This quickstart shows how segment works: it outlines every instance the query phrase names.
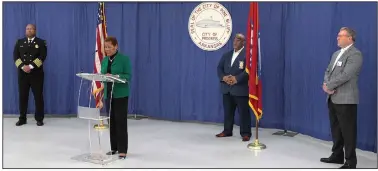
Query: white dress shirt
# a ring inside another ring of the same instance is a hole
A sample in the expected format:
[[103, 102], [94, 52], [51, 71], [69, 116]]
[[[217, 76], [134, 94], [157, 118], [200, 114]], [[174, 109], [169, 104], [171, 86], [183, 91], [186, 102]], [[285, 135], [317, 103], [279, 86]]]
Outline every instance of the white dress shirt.
[[33, 41], [35, 38], [35, 37], [31, 38], [28, 38], [28, 43]]
[[240, 53], [244, 48], [244, 45], [240, 50], [236, 51], [234, 50], [231, 62], [231, 66], [232, 66], [235, 60]]
[[332, 70], [333, 70], [336, 65], [336, 64], [340, 58], [347, 49], [353, 45], [352, 43], [351, 45], [350, 45], [346, 47], [341, 49], [340, 52], [337, 57], [333, 65]]

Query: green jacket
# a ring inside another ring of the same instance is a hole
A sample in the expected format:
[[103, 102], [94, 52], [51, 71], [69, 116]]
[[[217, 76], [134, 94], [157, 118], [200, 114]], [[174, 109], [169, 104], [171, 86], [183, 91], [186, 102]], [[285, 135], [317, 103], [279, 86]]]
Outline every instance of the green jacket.
[[[129, 57], [122, 54], [118, 52], [118, 53], [114, 58], [114, 60], [111, 66], [111, 74], [115, 75], [119, 75], [120, 79], [125, 79], [129, 82], [127, 83], [114, 83], [113, 95], [111, 96], [114, 98], [128, 97], [130, 93], [130, 88], [129, 86], [131, 78], [131, 71], [132, 71], [131, 67], [131, 63]], [[105, 74], [107, 73], [109, 58], [107, 55], [102, 61], [101, 64], [101, 74]], [[104, 82], [104, 98], [107, 99], [107, 84], [108, 83]]]

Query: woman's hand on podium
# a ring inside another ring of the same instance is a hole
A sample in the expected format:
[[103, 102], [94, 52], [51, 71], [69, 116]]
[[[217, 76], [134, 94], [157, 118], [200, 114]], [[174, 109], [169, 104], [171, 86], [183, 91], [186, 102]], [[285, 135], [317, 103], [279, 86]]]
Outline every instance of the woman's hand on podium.
[[114, 76], [119, 78], [121, 76], [117, 75], [113, 75], [109, 73], [105, 74], [108, 76]]

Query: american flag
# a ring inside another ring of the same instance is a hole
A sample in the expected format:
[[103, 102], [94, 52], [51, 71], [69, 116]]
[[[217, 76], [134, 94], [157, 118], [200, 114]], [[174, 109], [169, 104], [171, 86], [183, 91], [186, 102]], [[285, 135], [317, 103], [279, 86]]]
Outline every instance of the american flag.
[[258, 6], [258, 2], [251, 2], [250, 5], [247, 28], [246, 59], [246, 71], [249, 75], [249, 105], [255, 115], [257, 120], [261, 119], [263, 113], [262, 110], [262, 92], [261, 69], [261, 63], [260, 38], [259, 25]]
[[[94, 69], [94, 73], [101, 73], [101, 62], [104, 57], [105, 57], [104, 44], [105, 38], [107, 37], [106, 24], [105, 10], [104, 6], [104, 2], [99, 2], [99, 6], [97, 16], [96, 38], [96, 46]], [[100, 91], [96, 91], [103, 87], [101, 82], [93, 82], [92, 85], [93, 91], [95, 92], [96, 106], [97, 107], [101, 102], [101, 98], [104, 92]]]

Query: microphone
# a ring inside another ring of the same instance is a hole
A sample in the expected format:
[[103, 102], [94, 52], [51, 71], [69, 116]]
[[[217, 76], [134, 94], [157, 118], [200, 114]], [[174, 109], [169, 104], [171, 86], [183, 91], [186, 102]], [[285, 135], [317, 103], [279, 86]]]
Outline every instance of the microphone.
[[[97, 52], [99, 51], [97, 50], [96, 50], [91, 54], [93, 55]], [[80, 73], [83, 73], [83, 69], [81, 67]]]

